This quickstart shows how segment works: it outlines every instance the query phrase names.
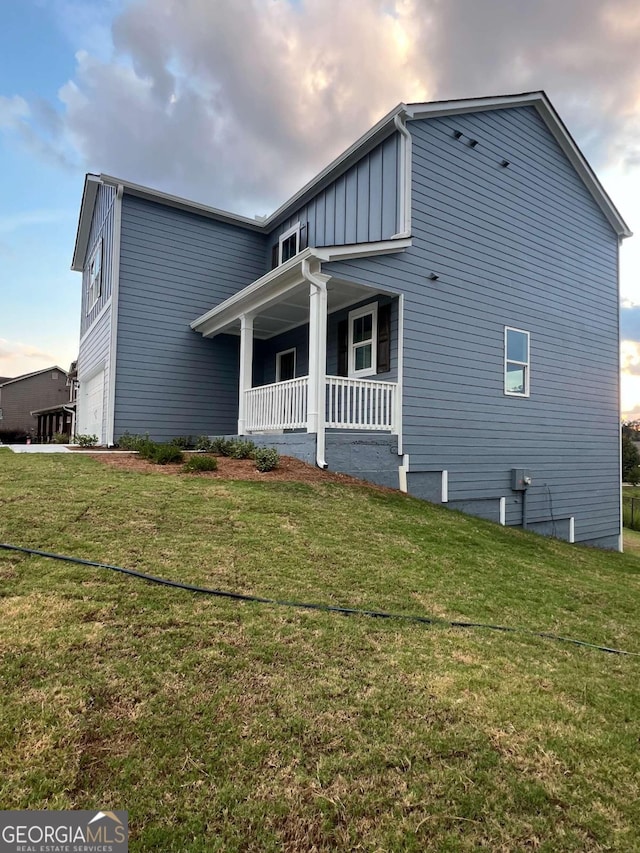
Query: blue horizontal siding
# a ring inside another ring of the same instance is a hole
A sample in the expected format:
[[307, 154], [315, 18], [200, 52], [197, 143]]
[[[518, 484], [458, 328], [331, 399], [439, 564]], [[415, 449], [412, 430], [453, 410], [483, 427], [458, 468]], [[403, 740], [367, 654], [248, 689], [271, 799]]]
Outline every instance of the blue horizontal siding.
[[208, 340], [190, 329], [191, 321], [264, 274], [265, 237], [244, 229], [125, 195], [123, 200], [118, 317], [118, 343], [116, 368], [115, 439], [124, 432], [149, 433], [154, 439], [167, 440], [178, 435], [221, 434], [237, 431], [238, 339], [225, 334]]
[[[323, 270], [345, 279], [394, 289], [405, 294], [404, 343], [404, 448], [410, 458], [410, 472], [448, 470], [450, 501], [459, 507], [471, 499], [507, 497], [507, 524], [521, 523], [521, 497], [510, 489], [512, 467], [530, 468], [533, 478], [527, 509], [530, 523], [547, 533], [561, 517], [574, 516], [576, 540], [613, 548], [619, 529], [619, 486], [617, 236], [534, 109], [521, 108], [409, 122], [413, 143], [412, 204], [413, 246], [403, 254], [324, 265]], [[505, 324], [531, 333], [531, 396], [527, 399], [503, 395], [503, 337]], [[453, 137], [453, 129], [479, 141], [474, 149]], [[565, 536], [569, 526], [556, 523], [556, 533]], [[503, 157], [512, 163], [507, 169], [499, 165]], [[440, 276], [435, 282], [427, 278], [432, 271]]]

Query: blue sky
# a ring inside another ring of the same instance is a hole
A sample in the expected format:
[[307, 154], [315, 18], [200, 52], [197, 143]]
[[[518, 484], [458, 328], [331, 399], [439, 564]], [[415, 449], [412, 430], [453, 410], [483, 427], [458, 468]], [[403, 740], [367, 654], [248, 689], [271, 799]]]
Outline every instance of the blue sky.
[[[106, 172], [248, 215], [268, 213], [398, 102], [484, 95], [545, 88], [633, 231], [640, 232], [640, 11], [635, 0], [539, 0], [535, 3], [467, 0], [361, 0], [357, 3], [327, 0], [0, 0], [0, 375], [14, 375], [56, 363], [66, 367], [78, 350], [80, 275], [69, 271], [85, 171]], [[623, 406], [626, 414], [640, 418], [640, 238], [626, 242], [622, 255]]]

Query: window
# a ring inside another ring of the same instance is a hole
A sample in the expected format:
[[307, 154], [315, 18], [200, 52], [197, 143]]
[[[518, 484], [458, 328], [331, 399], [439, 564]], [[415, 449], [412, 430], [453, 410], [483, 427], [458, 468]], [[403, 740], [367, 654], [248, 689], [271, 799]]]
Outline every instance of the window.
[[529, 397], [529, 332], [505, 326], [505, 379], [504, 392], [508, 395]]
[[296, 357], [296, 349], [293, 348], [288, 350], [280, 352], [276, 354], [276, 382], [280, 382], [290, 380], [295, 378]]
[[348, 345], [348, 376], [357, 377], [371, 375], [376, 373], [377, 318], [378, 308], [377, 302], [349, 312]]
[[272, 251], [272, 268], [274, 268], [295, 256], [301, 249], [301, 223], [298, 222], [280, 236], [278, 244], [273, 246]]
[[88, 291], [88, 311], [92, 308], [100, 297], [101, 293], [102, 249], [102, 240], [100, 240], [97, 245], [91, 257], [88, 268], [89, 272]]

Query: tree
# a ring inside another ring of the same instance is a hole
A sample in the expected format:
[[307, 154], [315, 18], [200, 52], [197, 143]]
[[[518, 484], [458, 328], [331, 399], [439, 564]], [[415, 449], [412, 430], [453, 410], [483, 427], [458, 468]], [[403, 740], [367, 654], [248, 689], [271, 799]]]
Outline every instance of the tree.
[[625, 429], [623, 424], [622, 439], [622, 480], [636, 485], [640, 482], [640, 452], [637, 445], [629, 431]]

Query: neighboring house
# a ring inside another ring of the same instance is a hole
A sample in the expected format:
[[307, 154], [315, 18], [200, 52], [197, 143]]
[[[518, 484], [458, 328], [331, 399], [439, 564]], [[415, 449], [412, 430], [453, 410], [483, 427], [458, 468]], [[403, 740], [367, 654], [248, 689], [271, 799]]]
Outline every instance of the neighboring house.
[[55, 366], [20, 376], [0, 383], [0, 433], [22, 433], [35, 438], [37, 434], [38, 420], [33, 414], [36, 409], [59, 406], [65, 403], [68, 397], [67, 383], [67, 373], [58, 366]]
[[73, 440], [75, 433], [75, 427], [76, 403], [78, 386], [77, 377], [77, 361], [73, 361], [66, 377], [66, 398], [63, 403], [35, 410], [30, 413], [37, 419], [37, 431], [36, 438], [39, 443], [46, 443], [52, 441], [56, 436], [65, 437], [67, 441]]
[[178, 435], [244, 434], [293, 455], [506, 524], [608, 548], [620, 547], [620, 472], [618, 306], [618, 246], [630, 232], [544, 93], [398, 106], [270, 217], [252, 220], [104, 175], [86, 177], [73, 264], [83, 274], [77, 432], [94, 433], [110, 445], [126, 431], [166, 440]]

